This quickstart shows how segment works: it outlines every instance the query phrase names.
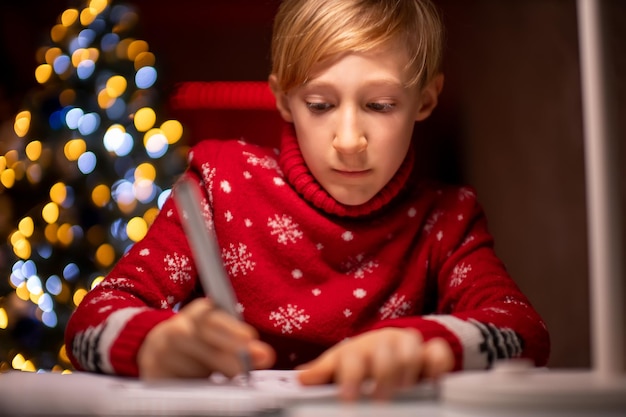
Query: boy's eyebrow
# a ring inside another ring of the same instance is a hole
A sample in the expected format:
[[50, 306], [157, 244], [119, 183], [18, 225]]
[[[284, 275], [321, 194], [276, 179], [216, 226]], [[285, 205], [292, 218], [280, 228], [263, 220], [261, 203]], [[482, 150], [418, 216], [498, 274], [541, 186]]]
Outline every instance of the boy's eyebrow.
[[[378, 79], [367, 80], [361, 84], [367, 87], [385, 87], [400, 88], [402, 89], [406, 86], [400, 81], [395, 79], [389, 78], [382, 78]], [[305, 88], [309, 87], [318, 88], [334, 88], [335, 84], [327, 81], [314, 79], [305, 83], [303, 86]]]

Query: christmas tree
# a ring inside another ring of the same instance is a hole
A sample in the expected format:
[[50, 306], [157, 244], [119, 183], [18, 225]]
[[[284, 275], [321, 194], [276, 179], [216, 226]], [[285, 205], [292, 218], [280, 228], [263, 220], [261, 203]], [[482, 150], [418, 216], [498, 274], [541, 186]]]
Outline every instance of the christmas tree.
[[38, 65], [33, 72], [39, 87], [26, 96], [23, 110], [15, 116], [13, 135], [0, 139], [0, 196], [4, 202], [19, 202], [20, 210], [13, 210], [14, 230], [9, 234], [0, 254], [0, 369], [39, 370], [70, 370], [63, 344], [63, 331], [70, 314], [90, 289], [97, 285], [120, 256], [144, 236], [176, 178], [184, 170], [186, 150], [182, 143], [182, 126], [178, 121], [159, 118], [156, 60], [146, 41], [135, 38], [139, 17], [131, 6], [104, 0], [92, 0], [63, 12], [49, 34], [50, 42], [36, 51]]

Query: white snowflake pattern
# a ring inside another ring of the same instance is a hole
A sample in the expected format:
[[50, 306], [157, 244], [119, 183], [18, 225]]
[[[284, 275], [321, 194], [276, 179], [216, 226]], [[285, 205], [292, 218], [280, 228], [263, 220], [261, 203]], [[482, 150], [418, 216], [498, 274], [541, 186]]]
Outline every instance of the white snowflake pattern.
[[393, 319], [404, 316], [409, 312], [411, 308], [411, 304], [404, 295], [393, 294], [390, 298], [379, 310], [381, 316], [381, 320], [388, 319], [388, 318]]
[[244, 178], [247, 179], [251, 179], [252, 177], [251, 173], [248, 171], [244, 171], [243, 174]]
[[247, 273], [253, 271], [257, 263], [252, 260], [252, 255], [245, 244], [240, 243], [236, 246], [232, 243], [230, 243], [228, 248], [222, 248], [222, 257], [224, 262], [224, 266], [232, 277], [237, 277], [240, 275], [247, 275]]
[[191, 275], [190, 273], [192, 268], [190, 260], [187, 256], [178, 254], [176, 252], [172, 254], [167, 254], [163, 260], [165, 264], [164, 269], [170, 273], [170, 280], [176, 283], [182, 283], [191, 280]]
[[140, 256], [149, 256], [150, 254], [150, 250], [148, 248], [144, 248], [140, 250], [139, 253]]
[[459, 214], [457, 217], [457, 218], [458, 221], [462, 221], [464, 219], [464, 215], [463, 214]]
[[367, 294], [367, 293], [364, 289], [360, 288], [358, 288], [353, 291], [353, 293], [354, 297], [360, 299], [364, 298]]
[[280, 327], [283, 334], [289, 333], [290, 335], [295, 330], [301, 330], [303, 324], [308, 323], [311, 315], [305, 314], [305, 309], [300, 309], [297, 305], [287, 304], [287, 307], [279, 307], [277, 311], [273, 311], [270, 313], [269, 320], [274, 322], [274, 327]]
[[351, 316], [352, 315], [352, 311], [349, 309], [345, 309], [343, 312], [343, 313], [346, 318]]
[[251, 227], [253, 223], [252, 222], [249, 218], [245, 218], [247, 219], [244, 219], [244, 223], [247, 228]]
[[237, 313], [241, 314], [245, 311], [245, 307], [240, 303], [238, 302], [235, 306], [235, 311], [236, 309]]
[[319, 296], [321, 294], [321, 290], [318, 288], [316, 288], [312, 290], [312, 294], [315, 296]]
[[174, 210], [170, 209], [166, 212], [166, 215], [168, 218], [173, 216], [174, 212]]
[[341, 236], [342, 239], [347, 242], [353, 240], [354, 236], [352, 232], [350, 231], [345, 231]]
[[303, 274], [301, 270], [299, 269], [295, 269], [293, 270], [292, 270], [291, 274], [294, 279], [298, 279], [302, 278]]
[[324, 247], [325, 246], [321, 243], [317, 243], [316, 245], [316, 249], [318, 250], [322, 250]]
[[103, 307], [102, 306], [99, 310], [98, 308], [98, 313], [101, 314], [106, 313], [108, 311], [113, 309], [113, 306], [111, 305], [107, 305]]
[[440, 211], [436, 211], [432, 213], [432, 214], [428, 219], [426, 223], [423, 228], [426, 233], [430, 234], [433, 228], [437, 221], [443, 213]]
[[416, 216], [417, 212], [417, 210], [413, 207], [411, 207], [408, 211], [407, 213], [408, 217], [412, 218]]
[[220, 183], [220, 188], [221, 188], [223, 192], [227, 193], [227, 194], [231, 192], [232, 190], [230, 183], [226, 180], [222, 180]]
[[163, 310], [165, 310], [169, 308], [169, 304], [168, 304], [167, 300], [163, 299], [162, 301], [161, 299], [160, 308]]
[[277, 235], [277, 241], [285, 245], [289, 243], [294, 243], [303, 237], [303, 233], [299, 230], [299, 226], [290, 216], [286, 215], [280, 216], [276, 214], [273, 218], [268, 218], [268, 222], [267, 225], [273, 230], [269, 231], [272, 236]]
[[202, 179], [205, 184], [208, 191], [210, 201], [213, 202], [213, 195], [214, 181], [216, 173], [216, 169], [211, 167], [209, 163], [205, 163], [201, 165], [202, 173]]
[[443, 237], [443, 233], [442, 231], [438, 231], [436, 235], [437, 240], [440, 241], [441, 241]]
[[366, 259], [364, 254], [360, 254], [353, 258], [350, 258], [342, 264], [343, 269], [347, 270], [346, 275], [351, 275], [358, 279], [363, 279], [367, 274], [371, 274], [379, 265], [378, 261], [371, 259]]
[[460, 285], [467, 276], [467, 275], [472, 269], [471, 265], [469, 265], [462, 263], [455, 266], [452, 272], [450, 284], [451, 287], [455, 287]]
[[114, 294], [113, 291], [101, 291], [100, 294], [93, 298], [89, 301], [89, 304], [93, 305], [98, 304], [102, 302], [114, 300], [123, 300], [127, 298], [119, 294]]
[[285, 185], [285, 183], [283, 179], [279, 177], [274, 177], [273, 179], [273, 183], [277, 186], [281, 186]]
[[134, 284], [128, 279], [123, 277], [118, 277], [116, 278], [109, 278], [103, 281], [99, 285], [103, 288], [120, 288], [129, 289], [134, 288]]
[[463, 246], [473, 241], [476, 238], [472, 235], [470, 235], [466, 237], [462, 243], [461, 246]]
[[461, 201], [464, 201], [465, 199], [472, 198], [475, 196], [474, 192], [470, 189], [466, 187], [461, 187], [463, 188], [459, 189], [458, 195], [458, 199]]
[[224, 214], [224, 216], [227, 222], [228, 222], [232, 221], [234, 217], [233, 216], [230, 210], [227, 210]]
[[259, 166], [265, 169], [273, 169], [282, 176], [282, 172], [275, 158], [268, 157], [270, 156], [259, 157], [250, 152], [243, 152], [244, 155], [248, 157], [246, 161], [249, 164], [253, 166]]
[[137, 266], [136, 269], [137, 272], [143, 273], [144, 271], [143, 267]]

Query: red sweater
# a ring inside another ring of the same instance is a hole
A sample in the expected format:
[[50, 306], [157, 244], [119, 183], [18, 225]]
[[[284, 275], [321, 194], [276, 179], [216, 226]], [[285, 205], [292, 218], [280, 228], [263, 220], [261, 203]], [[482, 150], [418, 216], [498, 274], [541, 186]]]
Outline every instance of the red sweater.
[[[483, 212], [472, 189], [420, 182], [412, 178], [414, 159], [411, 151], [393, 179], [375, 198], [360, 206], [346, 206], [334, 201], [314, 179], [305, 164], [291, 129], [287, 129], [280, 150], [263, 148], [240, 141], [205, 141], [191, 149], [187, 174], [201, 182], [206, 225], [216, 231], [225, 267], [230, 276], [243, 316], [277, 352], [277, 368], [291, 368], [310, 359], [347, 337], [380, 327], [412, 327], [418, 329], [426, 340], [441, 336], [449, 342], [455, 354], [455, 369], [485, 369], [497, 358], [528, 357], [538, 365], [546, 364], [549, 352], [549, 337], [544, 323], [511, 278], [496, 255]], [[143, 241], [137, 242], [117, 264], [102, 283], [89, 292], [70, 319], [65, 334], [70, 359], [77, 369], [137, 376], [136, 353], [151, 327], [175, 314], [177, 308], [202, 294], [193, 260], [173, 199], [168, 199]]]

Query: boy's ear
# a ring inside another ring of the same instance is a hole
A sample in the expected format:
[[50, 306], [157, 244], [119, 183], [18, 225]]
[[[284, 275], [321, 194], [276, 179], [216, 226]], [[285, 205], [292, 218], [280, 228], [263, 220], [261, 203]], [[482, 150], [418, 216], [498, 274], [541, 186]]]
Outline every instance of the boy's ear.
[[281, 116], [285, 121], [290, 123], [293, 122], [293, 119], [286, 94], [286, 93], [279, 88], [277, 77], [273, 74], [271, 74], [268, 80], [270, 88], [275, 98], [277, 108]]
[[443, 87], [444, 78], [443, 74], [439, 73], [420, 91], [420, 104], [416, 116], [416, 121], [421, 121], [428, 118], [438, 103], [438, 97]]

